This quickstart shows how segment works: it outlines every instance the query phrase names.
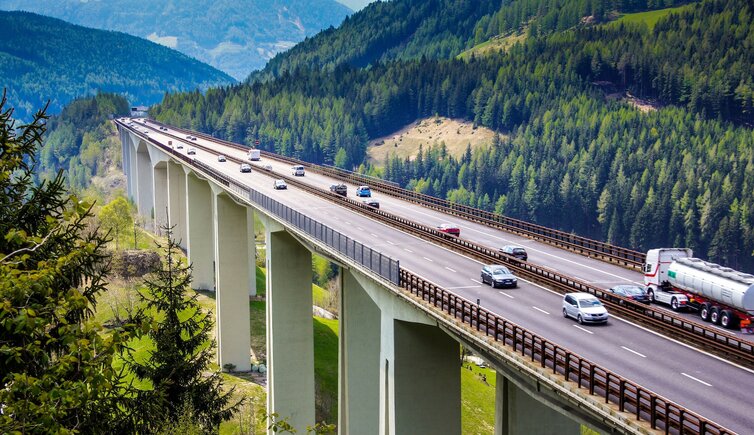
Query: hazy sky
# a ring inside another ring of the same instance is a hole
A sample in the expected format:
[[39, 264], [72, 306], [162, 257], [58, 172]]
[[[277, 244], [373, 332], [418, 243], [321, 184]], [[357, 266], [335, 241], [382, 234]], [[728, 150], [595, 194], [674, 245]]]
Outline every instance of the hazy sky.
[[336, 0], [341, 3], [346, 5], [355, 11], [357, 11], [361, 9], [374, 0]]

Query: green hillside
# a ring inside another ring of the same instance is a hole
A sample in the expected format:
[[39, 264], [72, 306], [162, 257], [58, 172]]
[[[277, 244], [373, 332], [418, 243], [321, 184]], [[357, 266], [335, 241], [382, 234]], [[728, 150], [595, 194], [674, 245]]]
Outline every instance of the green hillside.
[[671, 13], [676, 13], [689, 9], [688, 5], [685, 6], [642, 12], [621, 15], [618, 19], [611, 23], [611, 25], [628, 24], [645, 24], [651, 31], [660, 19], [665, 17]]
[[[260, 139], [265, 148], [311, 161], [359, 169], [388, 178], [412, 189], [568, 231], [641, 250], [659, 246], [688, 246], [701, 256], [735, 267], [754, 269], [754, 134], [754, 80], [750, 71], [754, 61], [754, 7], [747, 0], [706, 0], [658, 19], [653, 29], [629, 23], [604, 26], [601, 21], [641, 7], [637, 3], [624, 10], [606, 9], [612, 2], [561, 1], [556, 9], [534, 8], [555, 2], [531, 1], [496, 4], [500, 11], [478, 18], [470, 45], [509, 29], [530, 26], [521, 43], [480, 56], [414, 57], [383, 58], [365, 68], [349, 62], [330, 68], [306, 68], [302, 65], [276, 79], [198, 93], [170, 94], [152, 113], [163, 121], [199, 129], [240, 143]], [[418, 155], [414, 160], [391, 158], [383, 169], [364, 166], [368, 140], [390, 135], [416, 120], [435, 116], [468, 120], [506, 135], [488, 149], [470, 150], [460, 158], [451, 157], [441, 144]], [[355, 30], [345, 24], [307, 42], [322, 54], [316, 59], [341, 59], [342, 47], [334, 45], [329, 52], [315, 41], [339, 41]], [[391, 17], [409, 17], [423, 9], [408, 0], [381, 3]], [[365, 19], [380, 8], [371, 7], [353, 16], [349, 23]], [[292, 50], [288, 62], [304, 59], [311, 53]], [[435, 16], [452, 15], [458, 10], [434, 10]], [[636, 98], [653, 103], [639, 111]], [[584, 7], [593, 11], [590, 20], [583, 20]], [[433, 41], [449, 29], [425, 38]], [[466, 12], [470, 21], [476, 12]]]
[[17, 108], [14, 117], [27, 120], [31, 114], [50, 100], [49, 113], [57, 113], [68, 102], [78, 97], [92, 95], [99, 91], [119, 93], [126, 96], [132, 104], [152, 104], [159, 101], [166, 91], [184, 91], [234, 82], [229, 76], [211, 67], [165, 47], [121, 33], [95, 30], [69, 24], [59, 20], [23, 12], [0, 12], [0, 85], [7, 89], [10, 106]]

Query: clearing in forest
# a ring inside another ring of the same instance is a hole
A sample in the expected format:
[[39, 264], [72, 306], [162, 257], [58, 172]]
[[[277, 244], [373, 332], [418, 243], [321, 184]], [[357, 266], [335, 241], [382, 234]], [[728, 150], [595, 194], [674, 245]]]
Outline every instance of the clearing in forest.
[[379, 166], [384, 166], [388, 155], [396, 155], [402, 158], [408, 157], [413, 158], [418, 154], [420, 144], [426, 149], [433, 144], [444, 142], [450, 155], [457, 157], [462, 156], [468, 144], [473, 149], [479, 146], [485, 146], [491, 144], [495, 133], [491, 130], [484, 127], [474, 127], [472, 122], [441, 117], [434, 117], [419, 120], [390, 135], [370, 141], [368, 145], [368, 158], [370, 162]]

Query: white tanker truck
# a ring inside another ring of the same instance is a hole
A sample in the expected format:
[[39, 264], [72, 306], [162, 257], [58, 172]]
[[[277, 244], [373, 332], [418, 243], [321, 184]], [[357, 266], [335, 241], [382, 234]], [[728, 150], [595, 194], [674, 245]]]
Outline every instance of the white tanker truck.
[[721, 325], [726, 328], [733, 329], [740, 326], [742, 332], [749, 334], [754, 333], [754, 276], [693, 257], [691, 249], [683, 248], [663, 248], [648, 250], [644, 267], [644, 281], [651, 301], [669, 304], [673, 310], [688, 308], [697, 309], [702, 320]]

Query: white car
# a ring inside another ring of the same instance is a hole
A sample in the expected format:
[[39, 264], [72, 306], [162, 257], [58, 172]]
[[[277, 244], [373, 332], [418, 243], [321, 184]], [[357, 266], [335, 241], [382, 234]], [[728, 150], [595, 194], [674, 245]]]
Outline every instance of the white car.
[[287, 189], [287, 185], [285, 181], [281, 179], [273, 181], [275, 182], [273, 186], [275, 190], [282, 190]]
[[218, 155], [217, 159], [219, 163], [220, 162], [226, 162], [226, 157], [223, 155]]
[[272, 165], [268, 164], [265, 164], [263, 167], [264, 170], [268, 171], [272, 171]]
[[300, 165], [298, 165], [292, 167], [292, 175], [297, 176], [304, 176], [305, 174], [305, 170], [304, 166]]
[[581, 324], [588, 323], [606, 323], [608, 320], [608, 313], [606, 309], [596, 297], [588, 293], [581, 292], [575, 293], [568, 293], [564, 295], [563, 302], [563, 316], [567, 318], [572, 318], [576, 320]]
[[192, 147], [190, 147], [189, 149], [188, 147], [187, 154], [190, 155], [195, 155], [196, 153], [196, 149]]

